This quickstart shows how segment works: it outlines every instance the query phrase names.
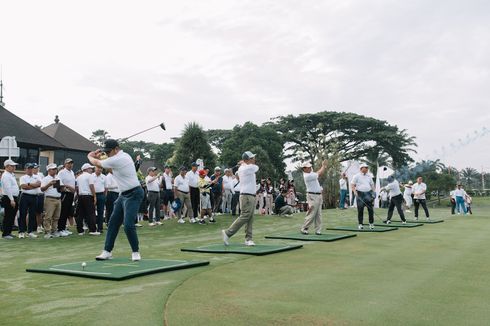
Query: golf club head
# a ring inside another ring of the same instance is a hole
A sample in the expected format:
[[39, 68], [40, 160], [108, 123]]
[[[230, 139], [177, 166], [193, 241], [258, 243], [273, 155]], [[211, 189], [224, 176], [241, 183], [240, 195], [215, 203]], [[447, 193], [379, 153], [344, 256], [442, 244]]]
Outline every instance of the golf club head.
[[164, 130], [166, 130], [164, 123], [162, 122], [160, 125], [160, 127]]

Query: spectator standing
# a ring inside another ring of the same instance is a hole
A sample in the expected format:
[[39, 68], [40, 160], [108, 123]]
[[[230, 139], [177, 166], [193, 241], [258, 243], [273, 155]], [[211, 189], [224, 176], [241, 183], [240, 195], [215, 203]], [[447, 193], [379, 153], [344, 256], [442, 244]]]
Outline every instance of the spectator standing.
[[84, 235], [84, 231], [83, 226], [85, 221], [89, 229], [89, 234], [95, 236], [100, 235], [96, 227], [96, 216], [95, 214], [97, 201], [95, 187], [95, 178], [93, 175], [93, 171], [94, 167], [88, 163], [82, 164], [82, 174], [77, 178], [78, 192], [78, 213], [76, 219], [78, 235]]
[[147, 191], [148, 191], [149, 213], [148, 217], [149, 219], [149, 226], [161, 225], [160, 216], [160, 181], [159, 179], [160, 175], [156, 173], [157, 169], [156, 167], [149, 167], [147, 171], [148, 174], [145, 179]]
[[104, 211], [106, 200], [108, 188], [107, 187], [107, 180], [106, 175], [102, 174], [103, 169], [99, 167], [95, 167], [95, 172], [93, 173], [96, 198], [96, 223], [97, 231], [101, 233], [103, 232], [104, 215]]
[[[44, 202], [44, 193], [42, 192], [40, 187], [35, 189], [37, 189], [37, 194], [36, 215], [37, 233], [43, 233], [44, 231], [43, 224]], [[39, 170], [39, 165], [36, 163], [34, 163], [33, 170], [33, 176], [35, 177], [41, 182], [44, 177], [44, 176]]]
[[4, 165], [5, 171], [2, 173], [1, 180], [2, 197], [1, 202], [4, 209], [4, 217], [2, 225], [2, 239], [13, 239], [14, 237], [11, 232], [18, 209], [19, 187], [16, 180], [14, 172], [17, 165], [19, 165], [12, 160], [8, 159], [4, 161]]
[[228, 168], [224, 170], [223, 183], [223, 194], [222, 209], [223, 213], [231, 213], [232, 199], [234, 191], [233, 189], [234, 185], [234, 179], [235, 179], [233, 175], [232, 170]]
[[67, 236], [72, 233], [66, 229], [68, 217], [73, 216], [73, 206], [74, 196], [76, 192], [76, 181], [74, 172], [72, 171], [73, 165], [73, 160], [70, 158], [65, 159], [63, 168], [58, 173], [58, 177], [63, 185], [62, 191], [61, 202], [62, 202], [60, 218], [58, 221], [58, 230], [62, 236]]
[[465, 216], [467, 213], [465, 205], [465, 199], [467, 195], [461, 184], [458, 184], [456, 190], [455, 188], [454, 194], [456, 202], [456, 205], [458, 213], [457, 214], [459, 215], [464, 212]]
[[45, 233], [44, 238], [49, 239], [55, 237], [60, 237], [60, 233], [57, 229], [58, 222], [61, 211], [61, 187], [62, 185], [60, 181], [56, 176], [57, 172], [57, 165], [54, 163], [47, 165], [47, 176], [42, 179], [40, 190], [43, 191], [45, 203], [44, 204], [45, 211], [44, 226]]
[[[25, 238], [27, 229], [27, 236], [30, 238], [37, 238], [35, 232], [37, 228], [36, 219], [36, 215], [38, 191], [41, 185], [41, 183], [37, 176], [33, 176], [33, 170], [34, 164], [30, 163], [26, 163], [25, 170], [26, 174], [20, 178], [20, 187], [22, 190], [19, 201], [19, 216], [18, 220], [19, 230], [19, 238]], [[26, 228], [26, 216], [28, 216], [28, 222]]]
[[340, 192], [339, 209], [345, 209], [346, 197], [347, 197], [348, 189], [348, 185], [347, 187], [348, 182], [347, 177], [345, 173], [342, 173], [339, 182]]
[[190, 200], [192, 208], [192, 215], [195, 219], [198, 217], [200, 200], [200, 191], [198, 183], [199, 175], [198, 170], [197, 172], [198, 164], [195, 162], [191, 162], [191, 170], [186, 173], [186, 177], [188, 181], [189, 185], [189, 190]]
[[108, 172], [106, 176], [106, 182], [107, 190], [106, 201], [105, 222], [107, 226], [108, 224], [114, 208], [114, 204], [117, 199], [119, 195], [119, 188], [115, 179], [112, 173], [112, 169], [108, 169]]
[[180, 169], [180, 174], [175, 178], [174, 183], [174, 197], [179, 199], [182, 205], [180, 209], [176, 212], [178, 219], [178, 223], [184, 224], [185, 222], [182, 216], [182, 211], [185, 205], [186, 211], [187, 209], [186, 213], [189, 217], [190, 223], [196, 223], [193, 213], [191, 204], [189, 191], [190, 191], [188, 180], [186, 175], [187, 171], [186, 167], [182, 166]]

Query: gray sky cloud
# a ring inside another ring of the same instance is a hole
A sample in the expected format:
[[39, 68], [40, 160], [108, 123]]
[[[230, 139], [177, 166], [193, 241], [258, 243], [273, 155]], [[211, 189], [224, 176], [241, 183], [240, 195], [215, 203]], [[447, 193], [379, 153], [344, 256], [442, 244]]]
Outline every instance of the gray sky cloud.
[[[490, 125], [488, 84], [490, 80], [490, 5], [482, 1], [222, 1], [185, 1], [178, 4], [170, 1], [146, 1], [138, 3], [115, 1], [88, 1], [76, 5], [62, 1], [36, 1], [3, 3], [0, 23], [2, 34], [0, 57], [6, 89], [5, 100], [9, 109], [33, 124], [48, 125], [57, 113], [64, 123], [88, 137], [95, 129], [105, 129], [115, 137], [123, 137], [165, 120], [167, 133], [157, 130], [141, 135], [141, 139], [162, 142], [179, 135], [186, 122], [197, 121], [205, 128], [230, 128], [245, 121], [264, 122], [275, 116], [328, 110], [347, 111], [375, 117], [397, 125], [416, 137], [419, 145], [417, 159], [442, 158], [448, 164], [461, 168], [469, 165], [490, 171], [490, 155], [481, 149], [490, 146], [490, 136], [480, 129]], [[476, 129], [481, 136], [473, 138]], [[469, 134], [471, 141], [464, 141]]]

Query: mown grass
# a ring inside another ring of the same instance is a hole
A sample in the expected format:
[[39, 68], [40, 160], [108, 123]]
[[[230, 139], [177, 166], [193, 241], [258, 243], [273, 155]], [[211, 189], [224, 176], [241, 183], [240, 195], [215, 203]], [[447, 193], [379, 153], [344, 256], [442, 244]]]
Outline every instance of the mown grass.
[[[221, 216], [217, 225], [177, 225], [175, 219], [158, 228], [145, 227], [139, 230], [142, 258], [181, 259], [208, 259], [212, 263], [206, 267], [156, 274], [119, 282], [24, 272], [26, 267], [39, 263], [56, 263], [91, 259], [102, 249], [103, 237], [95, 238], [72, 236], [65, 239], [27, 239], [0, 242], [0, 325], [160, 325], [328, 325], [485, 325], [490, 319], [490, 293], [487, 289], [490, 279], [488, 254], [490, 227], [490, 199], [476, 199], [474, 205], [474, 216], [450, 216], [447, 208], [431, 209], [432, 218], [446, 218], [444, 223], [383, 233], [360, 234], [356, 237], [331, 243], [303, 242], [305, 248], [261, 257], [229, 254], [223, 255], [180, 252], [179, 248], [221, 242], [220, 230], [231, 223], [231, 216]], [[297, 214], [291, 218], [257, 216], [254, 225], [255, 242], [260, 243], [298, 243], [293, 241], [263, 239], [264, 235], [300, 229], [304, 214]], [[325, 210], [324, 215], [325, 226], [356, 225], [355, 211]], [[119, 237], [114, 255], [129, 256], [129, 247], [123, 233]], [[242, 242], [244, 237], [241, 231], [231, 241]], [[382, 219], [387, 211], [379, 209], [376, 214]]]

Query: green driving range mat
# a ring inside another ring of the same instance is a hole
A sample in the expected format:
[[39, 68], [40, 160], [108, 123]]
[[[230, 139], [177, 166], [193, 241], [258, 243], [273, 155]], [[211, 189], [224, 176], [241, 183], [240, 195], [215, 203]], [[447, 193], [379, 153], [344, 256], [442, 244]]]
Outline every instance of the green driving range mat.
[[337, 234], [327, 233], [319, 235], [314, 234], [310, 234], [306, 235], [298, 232], [296, 233], [283, 234], [275, 235], [271, 235], [265, 236], [265, 238], [272, 239], [287, 239], [291, 240], [314, 241], [322, 241], [329, 242], [354, 237], [357, 235], [355, 234]]
[[[417, 223], [428, 224], [432, 224], [441, 223], [445, 221], [443, 220], [428, 220], [424, 219], [416, 220], [410, 220], [406, 219], [407, 223]], [[400, 221], [393, 221], [391, 222], [396, 222], [398, 223]]]
[[362, 232], [385, 232], [397, 230], [397, 227], [392, 227], [380, 226], [376, 227], [373, 229], [369, 229], [369, 227], [365, 225], [363, 229], [359, 230], [357, 226], [339, 226], [331, 228], [327, 228], [327, 230], [345, 231]]
[[393, 221], [389, 224], [381, 223], [376, 223], [373, 225], [377, 226], [386, 227], [395, 227], [408, 228], [419, 227], [424, 225], [425, 224], [419, 223], [409, 223], [408, 220], [406, 224], [401, 223], [403, 222]]
[[156, 273], [208, 265], [210, 261], [196, 261], [174, 260], [144, 259], [135, 263], [129, 259], [119, 258], [102, 261], [85, 261], [86, 267], [81, 266], [83, 262], [62, 263], [62, 264], [37, 266], [33, 268], [26, 269], [27, 272], [49, 273], [56, 274], [76, 276], [91, 278], [113, 280], [123, 280], [135, 277]]
[[246, 246], [243, 244], [236, 244], [230, 243], [230, 245], [226, 246], [223, 244], [217, 244], [202, 246], [191, 248], [182, 248], [181, 251], [197, 252], [212, 253], [234, 253], [239, 254], [260, 255], [264, 255], [297, 249], [301, 248], [303, 245], [264, 245]]

